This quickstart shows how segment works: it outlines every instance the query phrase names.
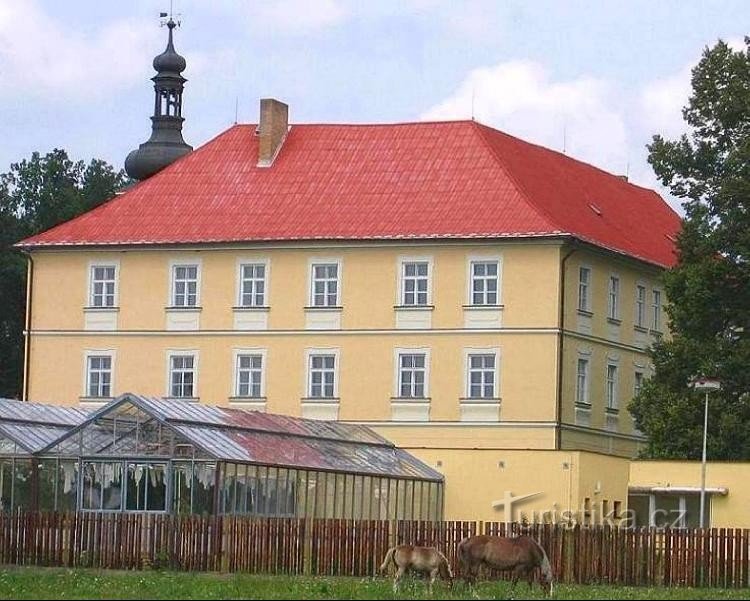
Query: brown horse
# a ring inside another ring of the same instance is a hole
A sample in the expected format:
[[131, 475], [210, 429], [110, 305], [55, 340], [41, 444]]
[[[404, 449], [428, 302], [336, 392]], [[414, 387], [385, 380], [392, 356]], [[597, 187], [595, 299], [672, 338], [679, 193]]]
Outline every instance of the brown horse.
[[511, 538], [483, 535], [478, 535], [464, 539], [459, 543], [457, 551], [461, 574], [470, 586], [475, 582], [478, 570], [482, 564], [489, 568], [505, 571], [512, 570], [512, 586], [514, 587], [520, 577], [527, 577], [530, 589], [532, 585], [534, 568], [539, 567], [541, 571], [540, 585], [551, 597], [553, 586], [553, 577], [551, 567], [546, 553], [542, 546], [533, 538], [526, 536], [520, 536]]
[[380, 568], [380, 573], [386, 573], [390, 564], [393, 563], [397, 569], [392, 590], [397, 591], [401, 580], [408, 571], [417, 572], [421, 574], [429, 574], [430, 578], [428, 587], [431, 594], [434, 581], [440, 576], [445, 579], [452, 585], [453, 574], [446, 558], [441, 552], [432, 547], [423, 547], [407, 545], [399, 545], [389, 549]]

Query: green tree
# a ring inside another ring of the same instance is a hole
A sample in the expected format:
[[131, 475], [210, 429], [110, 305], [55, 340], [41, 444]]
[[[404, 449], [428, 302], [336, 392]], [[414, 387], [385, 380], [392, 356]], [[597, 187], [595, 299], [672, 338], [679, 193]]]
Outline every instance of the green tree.
[[750, 459], [750, 212], [750, 38], [745, 39], [745, 49], [737, 52], [721, 41], [704, 51], [702, 59], [692, 72], [692, 95], [682, 113], [691, 133], [671, 142], [655, 135], [649, 147], [649, 160], [659, 178], [674, 195], [683, 199], [686, 214], [677, 245], [679, 253], [677, 265], [664, 274], [672, 338], [656, 343], [650, 351], [656, 372], [630, 407], [639, 428], [649, 437], [648, 456], [700, 458], [703, 426], [703, 394], [692, 391], [688, 382], [696, 375], [719, 377], [724, 388], [710, 397], [708, 452], [711, 459]]
[[128, 183], [123, 171], [116, 171], [104, 161], [94, 159], [88, 165], [81, 161], [73, 162], [64, 150], [56, 149], [43, 156], [36, 152], [28, 159], [12, 164], [9, 171], [0, 175], [0, 397], [20, 397], [23, 367], [23, 331], [25, 322], [26, 258], [12, 246], [19, 240], [50, 228], [98, 205]]

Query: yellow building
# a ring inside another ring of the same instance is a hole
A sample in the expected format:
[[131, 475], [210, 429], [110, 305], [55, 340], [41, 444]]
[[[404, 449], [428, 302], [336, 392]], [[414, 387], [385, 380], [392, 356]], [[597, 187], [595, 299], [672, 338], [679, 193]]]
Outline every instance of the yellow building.
[[89, 213], [20, 243], [30, 258], [25, 395], [30, 400], [96, 406], [125, 391], [309, 417], [365, 423], [446, 474], [445, 516], [501, 520], [505, 496], [542, 493], [514, 505], [514, 511], [620, 512], [626, 506], [630, 461], [642, 442], [625, 407], [650, 370], [645, 349], [664, 329], [659, 272], [673, 262], [673, 242], [680, 220], [656, 194], [559, 153], [535, 146], [471, 121], [387, 125], [288, 125], [286, 104], [264, 100], [259, 127], [240, 124]]

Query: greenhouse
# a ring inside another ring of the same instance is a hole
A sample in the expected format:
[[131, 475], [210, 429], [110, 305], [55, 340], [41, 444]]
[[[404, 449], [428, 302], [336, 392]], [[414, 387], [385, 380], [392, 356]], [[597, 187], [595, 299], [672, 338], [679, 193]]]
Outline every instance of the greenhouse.
[[[28, 508], [38, 505], [40, 499], [37, 484], [40, 478], [39, 470], [40, 466], [34, 455], [82, 422], [88, 417], [88, 412], [77, 408], [68, 408], [4, 399], [0, 399], [0, 511], [8, 512], [17, 507]], [[57, 461], [44, 463], [43, 469], [50, 470], [56, 473], [42, 473], [42, 479], [65, 481], [64, 472]], [[75, 494], [72, 495], [72, 506], [62, 501], [61, 507], [75, 509]]]
[[364, 426], [306, 419], [125, 394], [94, 412], [39, 405], [50, 413], [22, 423], [14, 419], [14, 406], [32, 406], [15, 401], [0, 401], [0, 436], [4, 436], [2, 461], [11, 463], [3, 489], [3, 509], [75, 510], [98, 512], [145, 512], [369, 519], [440, 520], [443, 514], [443, 475]]

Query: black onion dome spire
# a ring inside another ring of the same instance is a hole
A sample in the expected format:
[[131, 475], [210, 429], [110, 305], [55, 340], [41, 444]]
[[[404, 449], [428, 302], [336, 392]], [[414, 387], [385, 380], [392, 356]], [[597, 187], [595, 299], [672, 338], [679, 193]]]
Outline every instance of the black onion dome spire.
[[182, 135], [182, 95], [186, 80], [181, 74], [186, 67], [186, 60], [176, 52], [173, 42], [173, 30], [177, 25], [171, 17], [166, 24], [169, 30], [167, 47], [164, 52], [154, 58], [153, 65], [157, 73], [153, 78], [155, 94], [154, 113], [152, 117], [152, 133], [150, 138], [127, 156], [125, 163], [125, 169], [129, 176], [138, 180], [144, 180], [191, 151], [192, 147], [184, 142]]
[[184, 58], [176, 52], [173, 43], [173, 30], [177, 24], [171, 19], [166, 23], [169, 30], [168, 37], [168, 43], [165, 51], [161, 54], [156, 56], [153, 61], [154, 70], [160, 73], [173, 73], [178, 74], [185, 70], [186, 66], [186, 62]]

